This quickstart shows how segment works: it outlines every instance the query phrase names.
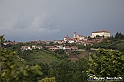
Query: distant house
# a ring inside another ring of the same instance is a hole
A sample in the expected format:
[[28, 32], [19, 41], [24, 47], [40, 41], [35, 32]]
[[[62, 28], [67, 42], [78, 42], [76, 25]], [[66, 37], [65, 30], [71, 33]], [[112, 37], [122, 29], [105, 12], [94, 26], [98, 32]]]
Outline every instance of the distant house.
[[21, 50], [31, 50], [33, 49], [29, 46], [23, 46], [22, 45]]
[[75, 46], [65, 46], [64, 45], [63, 50], [77, 50], [79, 49]]
[[32, 45], [32, 49], [36, 49], [36, 46], [34, 45]]
[[54, 41], [46, 41], [46, 44], [49, 44]]
[[54, 40], [54, 43], [63, 44], [64, 42], [64, 40]]
[[103, 31], [98, 31], [92, 32], [92, 34], [91, 38], [94, 38], [99, 36], [100, 37], [104, 37], [105, 38], [110, 37], [110, 32], [105, 30], [101, 30]]
[[75, 46], [71, 46], [71, 49], [75, 51], [79, 49]]
[[42, 46], [38, 46], [32, 45], [32, 49], [42, 49]]
[[42, 46], [37, 46], [37, 49], [42, 49]]
[[68, 35], [64, 37], [64, 41], [66, 44], [66, 42], [70, 43], [74, 43], [75, 42], [73, 38], [70, 38]]
[[55, 46], [46, 46], [47, 49], [51, 51], [54, 51], [60, 48], [57, 47]]
[[41, 41], [42, 44], [49, 44], [55, 41]]
[[29, 43], [41, 43], [41, 40], [35, 40], [33, 41], [29, 41]]
[[41, 41], [42, 44], [47, 44], [47, 42], [45, 41]]
[[65, 46], [64, 45], [63, 50], [71, 50], [71, 47], [67, 46]]
[[85, 43], [88, 44], [93, 44], [95, 42], [91, 40], [89, 40]]
[[75, 43], [74, 39], [70, 39], [69, 38], [68, 43]]
[[64, 41], [65, 43], [69, 40], [67, 39], [71, 39], [68, 35], [64, 37]]
[[18, 44], [20, 42], [5, 42], [4, 45], [10, 45], [8, 44], [13, 45]]
[[63, 49], [63, 45], [57, 45], [56, 47], [60, 48], [58, 49]]
[[37, 40], [34, 42], [38, 43], [41, 43], [41, 40]]

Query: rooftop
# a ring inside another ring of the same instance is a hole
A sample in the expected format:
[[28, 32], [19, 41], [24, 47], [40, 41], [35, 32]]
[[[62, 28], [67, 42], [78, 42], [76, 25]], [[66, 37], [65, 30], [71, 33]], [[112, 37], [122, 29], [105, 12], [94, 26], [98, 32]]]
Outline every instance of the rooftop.
[[103, 32], [110, 33], [110, 32], [106, 30], [103, 30], [99, 31], [95, 31], [91, 33], [98, 33]]

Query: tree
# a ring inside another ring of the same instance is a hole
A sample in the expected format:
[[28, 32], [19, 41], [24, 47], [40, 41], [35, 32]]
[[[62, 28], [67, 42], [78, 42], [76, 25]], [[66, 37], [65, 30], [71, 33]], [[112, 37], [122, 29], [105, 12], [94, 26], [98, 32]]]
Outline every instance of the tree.
[[24, 59], [20, 58], [16, 53], [17, 52], [13, 51], [7, 49], [3, 47], [4, 41], [4, 39], [5, 41], [4, 36], [0, 36], [0, 78], [1, 76], [0, 81], [5, 82], [34, 82], [38, 81], [39, 78], [42, 74], [41, 69], [42, 68], [38, 65], [33, 66], [25, 65], [25, 63]]
[[81, 59], [79, 59], [79, 60], [74, 62], [69, 60], [67, 61], [62, 60], [62, 61], [59, 62], [54, 64], [54, 66], [52, 63], [50, 74], [52, 75], [50, 76], [55, 76], [56, 77], [56, 81], [59, 82], [87, 82], [87, 78], [86, 71], [88, 68], [88, 58], [89, 60], [88, 56], [86, 57], [85, 57]]
[[54, 52], [60, 54], [65, 54], [65, 51], [62, 49], [57, 49], [59, 50], [55, 50]]
[[[78, 76], [73, 78], [77, 78], [75, 82], [88, 82], [87, 80], [87, 76], [86, 71], [87, 71], [89, 67], [88, 63], [89, 59], [89, 55], [87, 55], [83, 58], [80, 58], [77, 62], [76, 60], [77, 69], [75, 74], [74, 75], [78, 74], [76, 75]], [[78, 80], [79, 81], [77, 81], [77, 80]]]
[[88, 39], [91, 39], [91, 36], [88, 36]]
[[119, 34], [118, 31], [115, 35], [115, 38], [118, 39], [124, 39], [124, 35], [120, 32]]
[[85, 47], [86, 50], [90, 50], [91, 49], [91, 45], [89, 44], [88, 43]]
[[82, 44], [78, 44], [80, 45], [77, 45], [78, 49], [84, 49], [86, 47]]
[[[65, 61], [63, 60], [57, 63], [51, 67], [51, 71], [50, 72], [51, 76], [55, 76], [56, 77], [56, 81], [59, 82], [73, 82], [72, 76], [74, 72], [71, 70], [70, 69], [69, 63], [68, 62], [70, 61]], [[73, 65], [73, 64], [72, 63], [72, 65]]]
[[93, 74], [97, 76], [106, 77], [120, 77], [124, 76], [124, 54], [123, 54], [117, 50], [112, 50], [98, 49], [97, 53], [92, 55], [91, 54], [91, 58], [92, 58], [89, 62], [90, 67], [87, 72], [89, 74]]
[[[3, 47], [4, 45], [4, 41], [5, 39], [3, 34], [1, 37], [0, 35], [0, 51]], [[2, 58], [0, 54], [0, 73], [1, 71], [1, 63], [2, 61], [1, 60]]]
[[24, 60], [28, 62], [31, 61], [31, 55], [32, 51], [30, 50], [23, 50], [25, 51], [20, 51], [19, 54], [20, 57], [24, 59], [26, 59]]

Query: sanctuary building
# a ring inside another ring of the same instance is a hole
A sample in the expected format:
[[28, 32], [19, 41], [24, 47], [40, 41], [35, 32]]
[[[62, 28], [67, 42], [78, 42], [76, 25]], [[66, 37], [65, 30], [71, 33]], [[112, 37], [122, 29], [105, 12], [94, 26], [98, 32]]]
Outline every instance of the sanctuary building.
[[105, 30], [101, 30], [103, 31], [98, 31], [92, 32], [91, 38], [99, 37], [103, 37], [106, 38], [110, 37], [110, 32]]

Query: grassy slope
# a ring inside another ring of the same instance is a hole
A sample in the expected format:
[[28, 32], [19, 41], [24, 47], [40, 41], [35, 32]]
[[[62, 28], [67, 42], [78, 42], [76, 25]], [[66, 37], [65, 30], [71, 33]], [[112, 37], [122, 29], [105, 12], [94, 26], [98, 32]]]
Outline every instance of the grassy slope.
[[[45, 65], [45, 63], [49, 64], [55, 62], [59, 62], [60, 60], [56, 57], [53, 55], [51, 54], [55, 54], [49, 51], [36, 51], [38, 52], [34, 51], [33, 52], [30, 57], [31, 57], [31, 61], [26, 63], [36, 63], [34, 64], [40, 63], [44, 63]], [[88, 54], [88, 52], [84, 51], [82, 52], [80, 52], [80, 54], [78, 56], [74, 57], [69, 56], [70, 59], [75, 61], [76, 60], [80, 59], [78, 58], [83, 58], [84, 56]], [[60, 55], [62, 55], [61, 53]], [[58, 53], [58, 55], [59, 55], [59, 54]]]
[[44, 51], [37, 51], [39, 52], [34, 52], [31, 54], [32, 60], [31, 62], [40, 63], [40, 62], [50, 64], [50, 63], [59, 61], [56, 57], [51, 54], [43, 52]]
[[74, 56], [69, 56], [70, 59], [74, 61], [78, 60], [79, 58], [83, 58], [84, 57], [89, 54], [88, 53], [87, 51], [80, 51], [78, 55]]

